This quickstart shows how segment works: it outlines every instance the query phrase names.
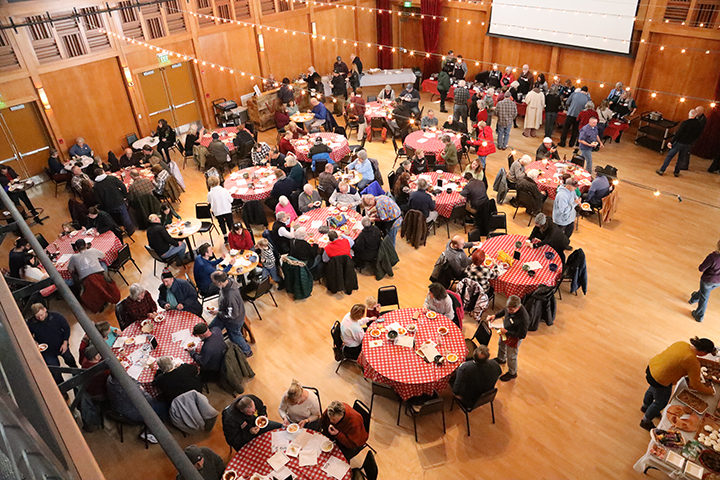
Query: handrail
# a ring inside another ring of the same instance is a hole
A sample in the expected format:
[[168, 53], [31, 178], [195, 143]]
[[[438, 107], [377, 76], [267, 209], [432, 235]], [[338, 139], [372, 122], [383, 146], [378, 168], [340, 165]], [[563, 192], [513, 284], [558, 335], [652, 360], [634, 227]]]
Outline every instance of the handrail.
[[18, 226], [23, 235], [28, 241], [37, 256], [54, 282], [59, 292], [70, 308], [91, 342], [107, 362], [112, 375], [120, 384], [132, 403], [139, 412], [148, 428], [157, 439], [160, 445], [185, 480], [202, 480], [202, 477], [180, 447], [142, 394], [133, 379], [129, 376], [91, 320], [64, 280], [61, 276], [8, 195], [4, 189], [0, 188], [0, 198]]

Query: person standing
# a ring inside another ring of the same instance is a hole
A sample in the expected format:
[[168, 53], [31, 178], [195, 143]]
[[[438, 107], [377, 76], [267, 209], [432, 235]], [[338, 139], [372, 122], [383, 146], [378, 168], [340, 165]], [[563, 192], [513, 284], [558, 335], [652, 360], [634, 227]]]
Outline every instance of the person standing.
[[572, 148], [575, 144], [578, 136], [578, 116], [585, 106], [591, 99], [587, 86], [583, 86], [579, 91], [577, 90], [572, 93], [568, 98], [566, 103], [567, 107], [567, 115], [564, 123], [559, 146], [561, 147], [565, 147], [568, 134], [570, 132], [570, 138], [568, 146]]
[[689, 379], [688, 388], [704, 395], [710, 395], [714, 393], [713, 387], [702, 382], [701, 365], [697, 358], [716, 352], [714, 344], [710, 339], [694, 337], [688, 342], [675, 342], [665, 350], [651, 359], [646, 369], [646, 378], [649, 385], [644, 397], [641, 409], [644, 415], [640, 423], [641, 427], [647, 430], [652, 430], [655, 426], [652, 419], [660, 416], [662, 411], [667, 405], [672, 394], [672, 386], [686, 375]]
[[558, 113], [560, 109], [562, 101], [559, 94], [559, 85], [551, 85], [549, 92], [545, 97], [545, 137], [552, 137], [556, 125]]
[[598, 119], [594, 117], [591, 117], [587, 125], [583, 126], [580, 130], [578, 138], [579, 149], [585, 161], [585, 169], [589, 172], [593, 171], [592, 153], [595, 147], [604, 148], [604, 145], [600, 138], [597, 127]]
[[443, 68], [438, 75], [438, 80], [437, 89], [440, 96], [440, 112], [447, 113], [447, 110], [445, 104], [450, 87], [450, 79], [448, 71], [448, 68]]
[[228, 244], [228, 232], [232, 230], [234, 222], [232, 210], [233, 198], [229, 191], [220, 185], [218, 177], [212, 176], [208, 178], [208, 186], [211, 188], [207, 195], [207, 200], [210, 205], [212, 213], [218, 220], [224, 239], [224, 243]]
[[246, 318], [244, 303], [237, 282], [225, 272], [221, 271], [216, 271], [211, 276], [211, 280], [219, 289], [218, 312], [216, 316], [209, 325], [211, 329], [215, 327], [220, 328], [225, 328], [231, 341], [239, 346], [247, 358], [251, 357], [253, 353], [250, 347], [245, 340], [242, 333], [242, 329]]
[[468, 107], [468, 103], [470, 96], [468, 89], [466, 87], [466, 83], [464, 80], [460, 80], [454, 92], [454, 108], [453, 117], [455, 122], [459, 122], [462, 118], [462, 123], [467, 130]]
[[[58, 357], [62, 357], [68, 367], [77, 368], [77, 364], [75, 359], [69, 349], [70, 326], [64, 316], [57, 312], [48, 312], [46, 308], [41, 303], [36, 303], [31, 306], [33, 317], [27, 321], [27, 326], [35, 341], [40, 345], [45, 345], [45, 349], [40, 351], [45, 363], [49, 366], [61, 366]], [[53, 370], [51, 373], [57, 384], [63, 383], [62, 374]]]
[[495, 108], [495, 112], [498, 119], [497, 122], [497, 130], [498, 136], [497, 145], [500, 150], [504, 150], [507, 148], [511, 129], [514, 121], [517, 116], [517, 106], [512, 96], [509, 92], [506, 92], [503, 100], [498, 102]]
[[516, 378], [518, 369], [517, 360], [519, 346], [522, 340], [526, 337], [529, 323], [529, 316], [527, 311], [521, 303], [521, 299], [518, 296], [512, 295], [508, 299], [505, 308], [486, 318], [487, 322], [491, 322], [497, 317], [504, 317], [503, 326], [500, 330], [500, 335], [498, 347], [498, 356], [494, 360], [499, 364], [508, 364], [508, 372], [499, 377], [501, 381], [506, 382]]
[[720, 286], [720, 240], [716, 245], [715, 251], [708, 255], [699, 267], [699, 269], [702, 273], [699, 290], [692, 293], [689, 303], [692, 304], [698, 303], [697, 308], [690, 313], [697, 322], [702, 322], [706, 309], [711, 291]]
[[690, 149], [694, 143], [700, 136], [703, 130], [703, 125], [696, 119], [697, 113], [693, 108], [688, 114], [688, 119], [682, 122], [671, 141], [666, 144], [670, 149], [661, 167], [655, 172], [659, 175], [662, 176], [676, 154], [678, 155], [674, 171], [674, 176], [679, 178], [680, 172], [680, 166], [689, 164]]
[[577, 213], [575, 207], [580, 204], [580, 200], [577, 196], [575, 191], [577, 186], [576, 180], [572, 176], [566, 180], [565, 184], [558, 187], [554, 202], [552, 215], [554, 223], [563, 230], [569, 240], [574, 230], [574, 224]]
[[528, 137], [536, 137], [536, 131], [542, 123], [543, 112], [545, 108], [545, 96], [541, 91], [539, 85], [536, 84], [531, 91], [527, 94], [523, 100], [527, 107], [524, 123], [524, 129], [523, 136]]
[[95, 177], [94, 190], [100, 209], [111, 214], [115, 214], [121, 217], [127, 235], [131, 237], [135, 231], [136, 227], [129, 214], [125, 201], [128, 192], [123, 181], [112, 175], [108, 175], [102, 169], [98, 168], [94, 172]]

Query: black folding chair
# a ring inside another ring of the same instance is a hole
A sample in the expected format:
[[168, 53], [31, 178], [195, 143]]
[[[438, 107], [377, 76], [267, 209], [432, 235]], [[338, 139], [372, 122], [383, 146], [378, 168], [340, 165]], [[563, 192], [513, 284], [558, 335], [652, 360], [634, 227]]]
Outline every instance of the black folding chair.
[[122, 274], [121, 271], [128, 262], [132, 262], [134, 266], [135, 266], [139, 273], [142, 273], [138, 266], [132, 257], [132, 253], [128, 244], [124, 244], [120, 251], [119, 250], [116, 260], [112, 264], [108, 266], [108, 271], [116, 273], [121, 276], [126, 285], [130, 285], [128, 282]]
[[473, 406], [469, 407], [465, 405], [454, 396], [451, 406], [451, 411], [452, 411], [454, 404], [457, 403], [466, 416], [466, 419], [468, 436], [470, 436], [470, 432], [469, 413], [481, 406], [488, 403], [491, 405], [492, 419], [492, 423], [495, 424], [494, 405], [493, 403], [498, 391], [496, 387], [494, 389], [480, 396]]
[[[366, 431], [369, 436], [370, 430], [370, 426], [371, 416], [370, 409], [363, 402], [359, 400], [355, 400], [352, 408], [358, 412], [363, 417], [363, 421]], [[367, 443], [365, 443], [356, 453], [356, 454], [366, 447], [370, 449], [373, 453], [377, 453], [374, 448]]]
[[[393, 285], [388, 286], [380, 287], [379, 286], [377, 294], [377, 300], [381, 307], [381, 314], [400, 308], [399, 300], [398, 296], [397, 287]], [[398, 306], [396, 308], [389, 310], [384, 310], [383, 312], [383, 307], [392, 306], [394, 305]]]
[[515, 218], [519, 208], [525, 207], [528, 212], [529, 216], [528, 227], [534, 219], [532, 210], [534, 201], [531, 195], [524, 191], [518, 191], [516, 199], [516, 208], [513, 216], [513, 220]]
[[399, 427], [400, 419], [401, 409], [403, 402], [402, 398], [389, 386], [378, 382], [373, 381], [372, 386], [371, 403], [369, 411], [372, 413], [374, 403], [374, 399], [375, 395], [397, 401], [398, 403], [398, 407], [397, 424]]
[[[196, 213], [196, 218], [201, 219], [201, 228], [195, 233], [201, 234], [205, 233], [209, 233], [211, 241], [211, 245], [215, 246], [214, 245], [212, 234], [213, 229], [218, 232], [216, 225], [214, 223], [214, 217], [211, 210], [209, 203], [198, 203], [195, 205]], [[209, 222], [203, 221], [203, 219], [210, 220]], [[195, 244], [194, 239], [193, 240], [193, 244]]]
[[[166, 259], [157, 254], [152, 248], [145, 244], [145, 248], [154, 261], [154, 276], [157, 276], [156, 269], [158, 261], [159, 262], [168, 266], [174, 263], [180, 263], [181, 259], [178, 254]], [[183, 263], [183, 269], [185, 269], [185, 265]]]
[[262, 316], [260, 314], [255, 302], [257, 300], [265, 294], [269, 294], [273, 301], [273, 302], [277, 308], [278, 306], [271, 291], [272, 287], [270, 280], [270, 277], [268, 276], [260, 283], [254, 291], [248, 292], [244, 292], [241, 294], [244, 301], [247, 301], [251, 303], [255, 309], [258, 315], [260, 320], [262, 320]]
[[366, 480], [377, 480], [378, 476], [378, 467], [374, 455], [372, 451], [368, 451], [366, 455], [365, 459], [361, 468], [353, 468], [352, 470], [353, 474], [352, 478], [356, 478], [356, 474], [360, 475]]
[[418, 405], [414, 405], [406, 404], [406, 414], [412, 417], [413, 421], [415, 437], [416, 442], [418, 441], [417, 432], [417, 418], [435, 413], [439, 411], [442, 415], [443, 431], [444, 435], [446, 432], [446, 427], [444, 411], [444, 402], [443, 398], [435, 398]]
[[336, 320], [331, 328], [331, 335], [333, 342], [333, 350], [335, 357], [338, 362], [335, 373], [337, 373], [339, 369], [345, 362], [349, 362], [357, 364], [357, 360], [353, 358], [350, 358], [345, 355], [343, 342], [341, 337], [340, 322]]

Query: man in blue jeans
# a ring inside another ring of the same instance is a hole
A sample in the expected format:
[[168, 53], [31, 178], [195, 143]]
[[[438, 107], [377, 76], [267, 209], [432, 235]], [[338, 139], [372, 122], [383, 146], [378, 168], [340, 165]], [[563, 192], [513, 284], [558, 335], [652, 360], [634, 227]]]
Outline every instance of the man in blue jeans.
[[699, 290], [692, 293], [689, 303], [691, 304], [698, 303], [698, 307], [690, 313], [697, 322], [702, 322], [709, 298], [710, 292], [720, 286], [720, 240], [716, 246], [715, 251], [709, 254], [699, 267], [699, 269], [702, 273]]
[[240, 347], [246, 357], [251, 357], [253, 353], [250, 347], [245, 340], [242, 333], [242, 329], [245, 319], [245, 312], [244, 303], [236, 281], [225, 272], [221, 271], [216, 271], [211, 276], [212, 283], [220, 289], [218, 305], [218, 312], [214, 320], [210, 323], [209, 328], [225, 328], [231, 341]]
[[655, 172], [662, 176], [677, 153], [678, 157], [674, 171], [674, 176], [678, 178], [681, 167], [689, 164], [690, 151], [695, 141], [699, 138], [703, 131], [703, 124], [696, 118], [697, 112], [693, 108], [688, 115], [688, 119], [682, 122], [678, 128], [672, 139], [667, 145], [670, 149], [661, 168]]
[[585, 169], [589, 172], [593, 171], [592, 151], [597, 146], [603, 148], [604, 146], [600, 138], [597, 127], [598, 119], [596, 118], [590, 118], [588, 124], [584, 126], [580, 130], [578, 140], [580, 152], [585, 160]]
[[507, 149], [510, 132], [514, 120], [517, 116], [517, 106], [512, 96], [509, 92], [506, 92], [503, 100], [498, 102], [495, 108], [495, 113], [498, 117], [497, 124], [497, 134], [498, 132], [497, 147], [501, 150]]

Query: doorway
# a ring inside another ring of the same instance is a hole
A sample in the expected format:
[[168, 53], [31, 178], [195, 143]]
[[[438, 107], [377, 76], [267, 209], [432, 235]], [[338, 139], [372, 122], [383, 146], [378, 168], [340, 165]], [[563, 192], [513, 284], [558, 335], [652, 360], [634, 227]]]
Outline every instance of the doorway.
[[139, 75], [142, 92], [149, 112], [148, 119], [152, 129], [162, 117], [174, 128], [196, 121], [200, 119], [195, 92], [190, 70], [186, 62], [183, 62], [143, 72]]
[[36, 103], [25, 103], [0, 110], [0, 164], [5, 164], [14, 169], [19, 176], [29, 178], [42, 173], [47, 164], [51, 142]]

